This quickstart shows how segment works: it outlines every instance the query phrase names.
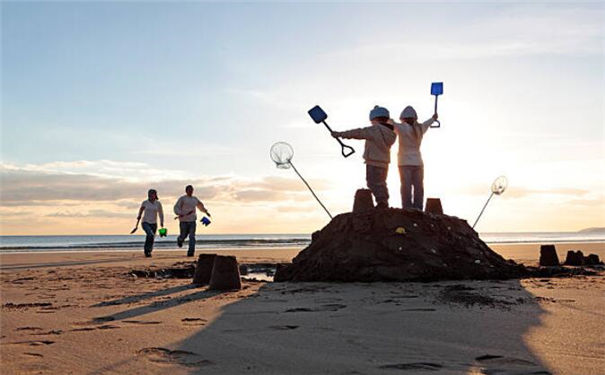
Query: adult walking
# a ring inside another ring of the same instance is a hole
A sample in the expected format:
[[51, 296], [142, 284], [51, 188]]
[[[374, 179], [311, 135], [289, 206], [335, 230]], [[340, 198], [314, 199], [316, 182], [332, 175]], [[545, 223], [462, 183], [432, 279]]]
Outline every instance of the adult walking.
[[189, 242], [187, 256], [193, 256], [195, 251], [195, 240], [196, 222], [197, 218], [196, 213], [196, 208], [208, 215], [211, 218], [210, 214], [203, 204], [197, 197], [193, 196], [194, 189], [192, 185], [187, 185], [185, 189], [186, 195], [181, 196], [177, 201], [174, 207], [174, 213], [178, 216], [180, 229], [180, 234], [177, 238], [177, 244], [179, 248], [182, 247], [185, 238], [189, 237]]
[[155, 234], [157, 229], [157, 221], [158, 215], [160, 220], [160, 227], [164, 228], [164, 217], [162, 205], [160, 203], [155, 189], [150, 189], [148, 192], [148, 199], [142, 202], [137, 218], [137, 224], [143, 217], [142, 227], [146, 234], [146, 238], [144, 246], [144, 253], [146, 257], [151, 257], [154, 241]]
[[421, 124], [417, 122], [418, 117], [415, 109], [411, 106], [407, 106], [402, 112], [400, 116], [401, 124], [394, 124], [399, 141], [398, 162], [401, 185], [402, 208], [423, 210], [424, 196], [424, 188], [423, 184], [424, 172], [424, 166], [420, 149], [421, 143], [424, 135], [431, 125], [439, 117], [436, 113], [429, 119]]

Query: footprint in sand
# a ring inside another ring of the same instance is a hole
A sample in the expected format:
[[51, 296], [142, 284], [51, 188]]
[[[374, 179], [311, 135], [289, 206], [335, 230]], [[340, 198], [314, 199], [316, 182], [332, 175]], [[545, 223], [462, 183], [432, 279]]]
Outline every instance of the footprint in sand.
[[104, 325], [97, 326], [91, 327], [87, 327], [75, 328], [70, 331], [72, 332], [81, 332], [97, 330], [100, 330], [117, 329], [122, 327], [115, 325], [106, 324]]
[[330, 312], [337, 311], [339, 310], [347, 307], [347, 305], [339, 304], [327, 304], [314, 308], [294, 308], [286, 310], [284, 311], [287, 312], [323, 312], [325, 311]]
[[22, 341], [10, 343], [9, 344], [21, 345], [38, 346], [46, 345], [50, 345], [55, 343], [54, 341], [46, 340], [29, 340], [27, 341]]
[[40, 327], [35, 327], [25, 326], [23, 327], [19, 327], [14, 330], [19, 331], [35, 331], [42, 330], [42, 328]]
[[30, 335], [59, 335], [63, 333], [63, 331], [61, 330], [49, 330], [51, 331], [35, 333], [31, 333]]
[[25, 352], [22, 354], [30, 357], [41, 358], [45, 357], [42, 354], [30, 352]]
[[475, 360], [484, 363], [494, 363], [511, 364], [524, 365], [535, 366], [536, 364], [532, 362], [526, 360], [515, 358], [502, 356], [498, 355], [493, 355], [487, 354], [475, 358]]
[[191, 318], [187, 317], [180, 320], [185, 324], [183, 325], [192, 326], [198, 326], [205, 325], [207, 322], [207, 320], [202, 318]]
[[214, 364], [209, 360], [201, 358], [199, 354], [192, 352], [181, 350], [172, 350], [160, 347], [150, 347], [148, 348], [144, 348], [138, 351], [138, 355], [145, 358], [152, 363], [172, 365], [176, 364], [189, 367], [200, 367]]
[[[324, 304], [335, 303], [339, 302], [343, 300], [342, 298], [327, 297], [325, 298], [320, 298], [314, 299], [314, 302], [320, 304]], [[286, 300], [285, 302], [287, 302]]]
[[511, 372], [536, 375], [552, 375], [552, 373], [546, 370], [537, 364], [530, 361], [517, 358], [486, 354], [475, 358], [475, 360], [481, 364], [481, 366], [487, 368], [486, 373], [492, 374], [499, 373], [509, 373]]
[[22, 304], [9, 302], [2, 305], [2, 310], [26, 310], [30, 308], [38, 307], [42, 307], [46, 308], [52, 306], [52, 303], [45, 302], [41, 303], [20, 303]]
[[277, 330], [293, 330], [299, 328], [299, 326], [295, 325], [277, 325], [273, 326], [270, 326], [269, 328]]
[[100, 323], [104, 322], [113, 321], [115, 320], [115, 318], [111, 316], [105, 316], [101, 317], [96, 317], [91, 320], [95, 323]]
[[424, 371], [438, 371], [444, 367], [439, 364], [427, 362], [415, 362], [413, 363], [407, 363], [391, 364], [385, 365], [378, 367], [381, 369], [395, 370]]
[[107, 324], [109, 325], [102, 325], [96, 328], [101, 330], [116, 329], [121, 328], [120, 326], [112, 325], [111, 325]]
[[142, 325], [155, 325], [163, 323], [160, 321], [148, 321], [130, 320], [125, 320], [122, 322], [126, 323]]
[[75, 328], [70, 331], [75, 332], [91, 331], [96, 329], [96, 327], [84, 327], [80, 328]]

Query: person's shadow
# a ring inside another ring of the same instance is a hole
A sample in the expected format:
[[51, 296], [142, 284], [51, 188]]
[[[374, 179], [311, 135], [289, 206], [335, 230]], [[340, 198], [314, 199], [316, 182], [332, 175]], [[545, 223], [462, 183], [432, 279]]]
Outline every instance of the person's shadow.
[[190, 374], [232, 374], [240, 373], [273, 374], [359, 374], [420, 373], [431, 372], [453, 374], [551, 374], [524, 342], [524, 336], [532, 326], [538, 325], [543, 311], [533, 296], [523, 288], [518, 280], [503, 281], [473, 281], [421, 283], [268, 283], [260, 287], [256, 293], [224, 307], [220, 317], [188, 338], [168, 348], [152, 348], [138, 353], [155, 365], [177, 364], [188, 367]]

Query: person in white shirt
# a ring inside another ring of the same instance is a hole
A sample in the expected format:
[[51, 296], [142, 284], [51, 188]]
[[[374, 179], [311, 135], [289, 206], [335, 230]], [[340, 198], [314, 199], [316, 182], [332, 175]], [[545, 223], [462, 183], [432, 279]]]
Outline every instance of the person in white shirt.
[[395, 143], [396, 137], [393, 125], [389, 123], [390, 117], [389, 111], [385, 107], [376, 106], [370, 111], [369, 118], [372, 126], [340, 132], [332, 132], [332, 137], [341, 137], [347, 139], [365, 139], [365, 150], [363, 156], [366, 166], [366, 179], [367, 185], [374, 195], [377, 204], [376, 208], [388, 208], [388, 201], [389, 197], [386, 179], [388, 174], [388, 168], [390, 161], [390, 148]]
[[177, 243], [178, 247], [182, 247], [185, 238], [189, 237], [189, 242], [187, 256], [193, 256], [195, 249], [195, 240], [196, 222], [197, 218], [196, 213], [196, 208], [205, 213], [211, 218], [211, 215], [200, 200], [196, 197], [192, 195], [194, 190], [192, 185], [188, 185], [185, 189], [186, 195], [181, 196], [177, 201], [174, 207], [174, 213], [179, 217], [180, 234], [177, 238]]
[[155, 233], [157, 229], [157, 218], [159, 215], [160, 221], [160, 227], [164, 228], [164, 218], [162, 206], [158, 199], [157, 191], [151, 188], [148, 192], [148, 199], [142, 202], [138, 215], [137, 220], [140, 220], [143, 214], [143, 218], [142, 227], [146, 234], [146, 238], [144, 246], [144, 253], [146, 257], [151, 257], [151, 254], [153, 247]]
[[402, 112], [400, 116], [401, 124], [394, 123], [395, 128], [399, 141], [398, 162], [401, 185], [402, 208], [407, 209], [411, 208], [423, 210], [424, 190], [423, 184], [424, 168], [420, 147], [423, 137], [430, 126], [438, 117], [436, 113], [428, 120], [422, 123], [417, 122], [418, 117], [415, 109], [411, 106], [407, 106]]

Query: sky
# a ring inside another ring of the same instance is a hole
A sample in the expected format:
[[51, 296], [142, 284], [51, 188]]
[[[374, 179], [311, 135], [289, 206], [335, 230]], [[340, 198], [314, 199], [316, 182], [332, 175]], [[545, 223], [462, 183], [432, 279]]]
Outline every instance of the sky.
[[[317, 103], [327, 112], [329, 125], [337, 131], [369, 126], [368, 112], [376, 104], [387, 107], [395, 120], [406, 105], [414, 105], [422, 121], [432, 115], [434, 99], [430, 94], [430, 82], [444, 81], [444, 95], [438, 99], [441, 128], [428, 130], [421, 147], [425, 164], [425, 197], [440, 197], [445, 213], [473, 222], [490, 194], [490, 185], [497, 176], [506, 175], [510, 185], [503, 195], [493, 198], [476, 229], [483, 232], [572, 231], [605, 225], [605, 5], [601, 2], [576, 3], [554, 2], [398, 2], [394, 3], [290, 2], [1, 2], [1, 84], [0, 235], [126, 234], [130, 231], [148, 188], [156, 188], [164, 207], [169, 233], [176, 233], [178, 225], [170, 211], [188, 183], [212, 213], [214, 222], [201, 233], [310, 233], [323, 227], [330, 220], [292, 170], [277, 169], [268, 156], [272, 143], [285, 140], [295, 149], [292, 161], [333, 215], [351, 210], [355, 191], [366, 186], [362, 141], [346, 141], [358, 151], [346, 160], [325, 128], [312, 122], [306, 112]], [[388, 183], [391, 206], [401, 207], [397, 163], [390, 164]], [[396, 160], [397, 147], [392, 147], [392, 160]]]

